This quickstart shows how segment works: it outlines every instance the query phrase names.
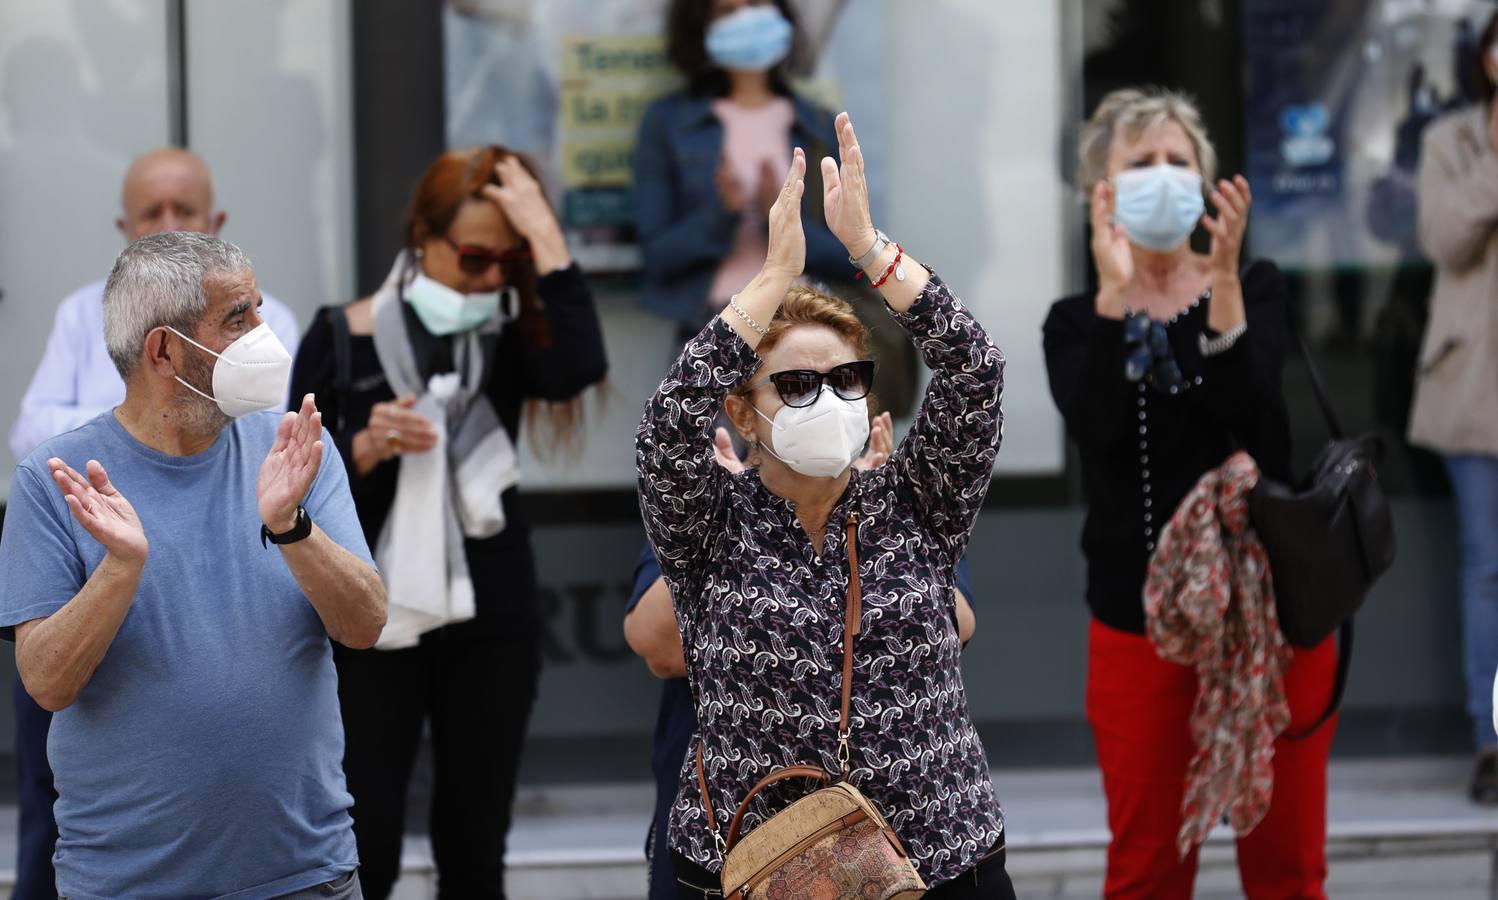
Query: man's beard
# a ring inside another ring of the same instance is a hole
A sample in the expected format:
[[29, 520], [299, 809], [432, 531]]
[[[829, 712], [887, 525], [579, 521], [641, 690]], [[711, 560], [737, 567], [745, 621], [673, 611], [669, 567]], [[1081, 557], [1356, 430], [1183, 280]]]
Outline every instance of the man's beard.
[[[174, 412], [180, 425], [189, 432], [196, 434], [216, 434], [233, 420], [219, 408], [217, 403], [182, 386]], [[212, 396], [213, 366], [198, 358], [197, 354], [187, 354], [182, 379], [204, 393]]]

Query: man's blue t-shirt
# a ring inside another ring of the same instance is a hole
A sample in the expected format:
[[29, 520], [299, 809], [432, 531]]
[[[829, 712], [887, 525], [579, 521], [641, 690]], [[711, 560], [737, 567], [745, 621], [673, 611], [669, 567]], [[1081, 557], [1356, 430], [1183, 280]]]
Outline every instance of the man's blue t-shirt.
[[[74, 703], [54, 716], [47, 747], [58, 793], [57, 889], [69, 898], [170, 897], [270, 898], [329, 881], [358, 866], [341, 760], [344, 744], [329, 637], [275, 545], [261, 547], [255, 480], [278, 427], [278, 415], [264, 412], [232, 422], [206, 452], [186, 457], [167, 456], [137, 442], [109, 412], [42, 445], [17, 468], [0, 542], [0, 627], [54, 614], [81, 589], [106, 552], [71, 516], [46, 464], [54, 456], [83, 473], [88, 459], [97, 459], [143, 523], [150, 550], [133, 603], [104, 659]], [[367, 562], [371, 559], [354, 509], [344, 467], [326, 430], [321, 470], [303, 506], [328, 537]]]

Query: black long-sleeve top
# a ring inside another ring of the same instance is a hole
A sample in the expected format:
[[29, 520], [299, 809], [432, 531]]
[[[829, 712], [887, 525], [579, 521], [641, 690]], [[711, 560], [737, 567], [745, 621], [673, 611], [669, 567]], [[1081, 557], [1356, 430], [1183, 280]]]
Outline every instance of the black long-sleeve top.
[[[575, 264], [539, 278], [538, 289], [546, 325], [547, 341], [527, 339], [523, 322], [509, 322], [498, 339], [485, 390], [494, 410], [518, 451], [522, 411], [526, 400], [568, 401], [605, 377], [607, 366], [602, 334], [591, 291], [583, 274]], [[358, 475], [352, 454], [353, 437], [367, 425], [373, 405], [395, 399], [378, 359], [372, 335], [351, 335], [351, 369], [346, 389], [339, 390], [336, 368], [334, 332], [327, 307], [319, 310], [299, 346], [292, 377], [291, 397], [298, 398], [311, 391], [348, 470], [351, 490], [369, 546], [374, 548], [394, 499], [401, 457], [380, 463], [366, 475]], [[475, 590], [476, 615], [473, 627], [522, 633], [513, 616], [535, 617], [532, 586], [534, 579], [528, 528], [518, 507], [515, 487], [502, 495], [507, 528], [491, 538], [466, 541], [465, 550]], [[418, 365], [424, 377], [453, 370], [452, 340], [429, 335], [408, 305], [402, 304]], [[512, 628], [502, 629], [507, 617]]]
[[1283, 276], [1273, 263], [1257, 259], [1241, 275], [1248, 329], [1227, 352], [1204, 358], [1198, 336], [1216, 337], [1207, 324], [1210, 295], [1171, 321], [1167, 329], [1171, 347], [1188, 387], [1176, 395], [1125, 378], [1124, 322], [1096, 315], [1094, 293], [1066, 297], [1052, 305], [1043, 330], [1050, 389], [1072, 439], [1078, 443], [1088, 507], [1081, 545], [1088, 562], [1087, 601], [1093, 615], [1105, 625], [1134, 633], [1144, 633], [1143, 589], [1149, 557], [1161, 529], [1199, 478], [1241, 447], [1249, 452], [1267, 477], [1290, 480], [1290, 437], [1281, 377], [1286, 341], [1286, 291]]

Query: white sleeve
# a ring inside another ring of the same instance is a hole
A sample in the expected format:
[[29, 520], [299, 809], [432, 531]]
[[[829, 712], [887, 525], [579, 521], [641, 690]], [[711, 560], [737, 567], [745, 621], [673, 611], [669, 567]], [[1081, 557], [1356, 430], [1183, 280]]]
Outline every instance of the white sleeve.
[[271, 296], [262, 293], [263, 304], [261, 308], [261, 316], [292, 357], [295, 358], [301, 335], [300, 327], [294, 313], [285, 304]]
[[81, 365], [80, 353], [91, 344], [102, 342], [102, 336], [91, 335], [79, 312], [79, 303], [69, 296], [59, 307], [41, 360], [22, 400], [20, 412], [10, 432], [10, 448], [19, 462], [46, 440], [84, 424], [106, 409], [79, 406], [78, 382]]

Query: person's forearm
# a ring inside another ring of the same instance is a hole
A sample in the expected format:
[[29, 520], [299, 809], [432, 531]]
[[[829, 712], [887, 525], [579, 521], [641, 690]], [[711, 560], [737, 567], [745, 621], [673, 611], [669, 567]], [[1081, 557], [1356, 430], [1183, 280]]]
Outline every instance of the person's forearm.
[[538, 289], [550, 339], [545, 346], [526, 344], [522, 350], [522, 391], [526, 397], [556, 403], [566, 403], [608, 376], [608, 357], [596, 303], [588, 281], [578, 266], [570, 263], [538, 280]]
[[50, 617], [21, 624], [16, 630], [16, 665], [26, 690], [39, 705], [51, 712], [57, 712], [72, 704], [90, 680], [109, 649], [133, 601], [145, 562], [128, 562], [107, 554], [77, 595]]
[[1125, 316], [1126, 305], [1123, 292], [1120, 288], [1110, 285], [1103, 285], [1099, 290], [1095, 299], [1095, 312], [1100, 317], [1115, 320], [1122, 320]]
[[353, 470], [358, 477], [366, 476], [388, 458], [381, 455], [379, 446], [375, 437], [369, 429], [365, 428], [356, 433], [350, 444], [353, 460]]
[[[767, 263], [743, 290], [734, 297], [734, 303], [758, 325], [767, 328], [784, 300], [787, 291], [798, 274], [780, 270]], [[757, 347], [762, 335], [730, 305], [721, 310], [718, 315], [727, 324], [752, 348]]]
[[1421, 247], [1439, 266], [1461, 271], [1477, 263], [1498, 226], [1498, 159], [1488, 154], [1470, 159], [1464, 158], [1443, 142], [1429, 140], [1431, 132], [1427, 130], [1417, 173], [1417, 233]]
[[624, 630], [627, 643], [635, 653], [645, 660], [652, 673], [660, 678], [683, 677], [687, 674], [681, 635], [676, 620], [670, 591], [663, 578], [657, 578], [642, 596], [633, 610], [626, 616]]
[[959, 641], [965, 646], [976, 633], [976, 619], [968, 600], [961, 590], [955, 590], [956, 619]]
[[352, 649], [363, 649], [373, 646], [380, 636], [387, 617], [386, 591], [377, 573], [367, 564], [331, 539], [314, 523], [311, 535], [299, 542], [278, 546], [283, 557], [303, 592], [316, 611], [332, 639]]
[[1211, 301], [1209, 305], [1208, 326], [1219, 335], [1232, 331], [1242, 325], [1246, 319], [1245, 303], [1241, 281], [1236, 272], [1214, 274], [1211, 289]]
[[564, 235], [559, 228], [532, 237], [529, 242], [537, 274], [543, 276], [568, 267], [572, 260]]
[[[893, 271], [878, 289], [885, 302], [896, 312], [907, 312], [927, 285], [931, 273], [907, 252], [897, 251], [896, 239], [892, 238], [890, 243], [864, 271], [871, 285], [878, 281], [900, 253], [900, 265], [906, 276], [904, 280], [899, 280]], [[857, 258], [872, 248], [871, 244], [854, 252], [854, 248], [848, 248], [850, 256]]]

